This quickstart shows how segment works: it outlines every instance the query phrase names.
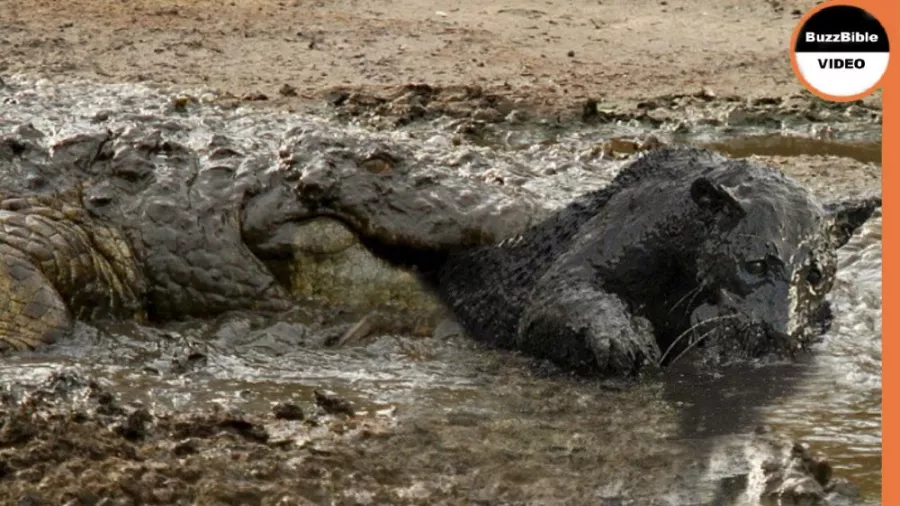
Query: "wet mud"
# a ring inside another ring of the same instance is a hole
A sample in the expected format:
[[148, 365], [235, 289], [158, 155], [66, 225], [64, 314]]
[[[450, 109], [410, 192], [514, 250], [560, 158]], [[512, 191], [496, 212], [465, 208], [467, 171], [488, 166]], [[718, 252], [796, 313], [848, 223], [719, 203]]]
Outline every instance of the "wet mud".
[[[169, 413], [136, 401], [125, 403], [95, 379], [65, 370], [30, 388], [6, 387], [0, 407], [0, 477], [5, 485], [0, 497], [4, 504], [357, 504], [448, 504], [511, 502], [586, 504], [721, 504], [753, 500], [756, 494], [780, 504], [825, 504], [825, 498], [858, 498], [858, 489], [844, 479], [835, 479], [827, 457], [812, 453], [806, 446], [771, 435], [763, 428], [741, 441], [726, 441], [717, 451], [718, 476], [702, 465], [685, 466], [695, 454], [711, 451], [687, 440], [672, 444], [661, 430], [676, 422], [650, 385], [628, 395], [560, 380], [545, 381], [528, 403], [516, 402], [522, 414], [512, 419], [494, 418], [490, 412], [479, 412], [464, 399], [442, 414], [413, 408], [413, 420], [393, 406], [352, 403], [335, 394], [316, 390], [295, 402], [278, 402], [267, 412], [246, 413], [236, 408], [185, 409]], [[600, 428], [587, 422], [596, 421], [595, 406], [612, 402], [628, 415]], [[559, 411], [584, 418], [576, 426], [560, 424]], [[637, 430], [624, 420], [639, 414], [648, 428]], [[581, 408], [572, 413], [572, 389], [578, 396]], [[488, 385], [502, 381], [501, 377], [485, 375]], [[636, 467], [623, 471], [621, 461], [632, 461]], [[513, 436], [522, 443], [507, 446]]]
[[[0, 504], [627, 504], [644, 505], [785, 504], [877, 504], [880, 489], [881, 335], [881, 221], [878, 215], [840, 253], [841, 268], [832, 297], [837, 320], [812, 357], [804, 363], [746, 367], [713, 373], [684, 367], [633, 383], [582, 380], [515, 354], [484, 349], [464, 337], [409, 276], [381, 265], [335, 223], [324, 222], [294, 233], [297, 255], [280, 273], [303, 303], [292, 313], [280, 316], [235, 311], [213, 319], [145, 324], [130, 321], [78, 323], [72, 338], [42, 350], [3, 357], [0, 361]], [[879, 110], [866, 104], [815, 109], [828, 119], [818, 122], [804, 106], [791, 113], [789, 101], [743, 105], [754, 113], [742, 121], [734, 101], [691, 95], [624, 112], [595, 102], [559, 120], [525, 108], [519, 114], [481, 96], [458, 99], [469, 109], [456, 113], [446, 106], [412, 117], [406, 109], [422, 92], [362, 107], [363, 97], [335, 95], [316, 118], [233, 104], [206, 90], [160, 90], [142, 86], [36, 82], [21, 76], [4, 78], [0, 134], [16, 134], [27, 123], [58, 141], [85, 132], [136, 126], [163, 133], [194, 149], [203, 149], [213, 134], [228, 135], [244, 151], [275, 163], [286, 138], [299, 127], [361, 144], [397, 146], [432, 169], [428, 176], [462, 187], [486, 187], [503, 202], [519, 202], [518, 221], [498, 233], [511, 233], [577, 194], [604, 185], [651, 137], [662, 143], [718, 143], [723, 151], [777, 166], [825, 197], [881, 193], [881, 169], [869, 146], [880, 142]], [[674, 110], [671, 118], [647, 119], [657, 109]], [[777, 142], [755, 142], [755, 134]]]

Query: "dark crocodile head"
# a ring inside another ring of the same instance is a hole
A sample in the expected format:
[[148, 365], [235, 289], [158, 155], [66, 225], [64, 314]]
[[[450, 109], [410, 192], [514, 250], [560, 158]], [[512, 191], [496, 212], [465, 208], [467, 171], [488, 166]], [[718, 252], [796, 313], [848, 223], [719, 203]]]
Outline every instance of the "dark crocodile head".
[[148, 281], [147, 305], [150, 318], [161, 319], [214, 315], [234, 309], [287, 309], [291, 303], [288, 295], [262, 260], [255, 255], [242, 235], [240, 210], [250, 188], [256, 185], [270, 162], [266, 157], [248, 156], [233, 149], [234, 141], [222, 136], [213, 136], [206, 149], [199, 151], [173, 140], [159, 130], [137, 128], [113, 133], [101, 149], [104, 156], [96, 158], [89, 168], [92, 177], [81, 185], [83, 206], [91, 215], [124, 231]]
[[702, 348], [704, 358], [722, 362], [735, 358], [790, 355], [806, 347], [827, 330], [831, 314], [826, 297], [833, 286], [837, 269], [837, 249], [847, 243], [854, 231], [866, 221], [880, 204], [880, 199], [874, 198], [826, 206], [820, 205], [808, 191], [790, 179], [774, 173], [742, 173], [732, 170], [711, 173], [694, 183], [692, 195], [699, 208], [709, 211], [711, 232], [699, 246], [697, 258], [697, 280], [689, 323], [663, 361], [670, 363], [691, 348]]

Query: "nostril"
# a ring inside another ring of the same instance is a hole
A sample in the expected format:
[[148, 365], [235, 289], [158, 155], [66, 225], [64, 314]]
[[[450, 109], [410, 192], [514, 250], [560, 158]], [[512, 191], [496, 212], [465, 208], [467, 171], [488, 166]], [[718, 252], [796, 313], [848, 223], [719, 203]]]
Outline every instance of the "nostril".
[[317, 200], [322, 199], [327, 195], [331, 188], [330, 184], [318, 178], [310, 177], [305, 177], [297, 184], [296, 191], [301, 198], [308, 200]]
[[97, 195], [89, 197], [88, 201], [91, 206], [98, 207], [103, 207], [107, 206], [112, 203], [113, 199], [111, 196], [101, 195]]
[[26, 184], [28, 188], [32, 190], [36, 190], [44, 188], [47, 184], [47, 180], [43, 176], [35, 174], [30, 175], [26, 176]]

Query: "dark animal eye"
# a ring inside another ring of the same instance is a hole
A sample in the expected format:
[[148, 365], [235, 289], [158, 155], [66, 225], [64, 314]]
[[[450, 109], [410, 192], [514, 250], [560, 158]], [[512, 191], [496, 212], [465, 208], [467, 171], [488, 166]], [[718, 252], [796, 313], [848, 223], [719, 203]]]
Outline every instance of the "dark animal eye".
[[758, 260], [756, 261], [750, 261], [745, 264], [745, 268], [748, 273], [752, 275], [759, 276], [766, 274], [767, 270], [767, 263], [763, 260]]
[[816, 267], [812, 267], [808, 272], [806, 276], [807, 281], [812, 285], [818, 285], [822, 281], [823, 277], [821, 271]]

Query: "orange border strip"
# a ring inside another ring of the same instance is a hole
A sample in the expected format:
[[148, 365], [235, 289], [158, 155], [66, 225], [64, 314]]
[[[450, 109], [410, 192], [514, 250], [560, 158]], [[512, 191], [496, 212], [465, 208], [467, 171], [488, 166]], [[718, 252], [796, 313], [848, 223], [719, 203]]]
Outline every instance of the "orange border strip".
[[895, 0], [869, 0], [853, 2], [869, 11], [884, 25], [891, 45], [890, 58], [887, 71], [881, 83], [883, 102], [882, 149], [883, 153], [882, 164], [883, 225], [882, 240], [883, 253], [882, 284], [882, 463], [882, 505], [900, 505], [900, 482], [892, 479], [897, 476], [898, 440], [895, 432], [898, 418], [895, 398], [900, 377], [900, 371], [884, 365], [899, 362], [898, 350], [900, 346], [891, 336], [896, 335], [900, 321], [900, 308], [897, 304], [897, 297], [888, 295], [897, 291], [897, 265], [888, 259], [894, 256], [898, 242], [897, 220], [894, 209], [890, 203], [890, 194], [897, 193], [897, 177], [893, 172], [900, 160], [900, 147], [890, 139], [900, 139], [900, 61], [900, 10]]
[[[894, 431], [900, 417], [895, 397], [900, 379], [900, 370], [884, 365], [900, 361], [900, 345], [891, 336], [897, 335], [900, 330], [900, 305], [896, 304], [897, 297], [889, 294], [897, 291], [899, 267], [891, 261], [883, 261], [894, 256], [898, 246], [897, 220], [894, 216], [894, 209], [890, 203], [891, 194], [895, 193], [900, 177], [885, 168], [895, 169], [900, 161], [900, 145], [893, 140], [900, 139], [900, 56], [900, 8], [895, 0], [833, 0], [822, 3], [811, 9], [799, 20], [791, 36], [789, 49], [791, 62], [798, 79], [809, 91], [824, 98], [842, 101], [858, 99], [881, 87], [883, 111], [882, 136], [882, 187], [883, 205], [882, 256], [883, 260], [882, 277], [882, 504], [886, 506], [900, 505], [900, 480], [892, 479], [898, 476], [900, 444], [900, 438]], [[793, 48], [800, 26], [813, 13], [829, 5], [857, 5], [872, 14], [883, 24], [891, 45], [888, 67], [885, 75], [875, 87], [859, 96], [843, 98], [823, 96], [811, 89], [796, 70], [797, 66]]]

